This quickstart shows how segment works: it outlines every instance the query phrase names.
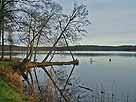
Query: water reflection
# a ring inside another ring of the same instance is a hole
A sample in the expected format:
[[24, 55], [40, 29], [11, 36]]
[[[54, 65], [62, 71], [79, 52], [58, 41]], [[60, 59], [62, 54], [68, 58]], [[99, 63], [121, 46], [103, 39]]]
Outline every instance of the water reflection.
[[[112, 102], [111, 99], [114, 102], [127, 102], [127, 100], [129, 100], [128, 102], [135, 102], [136, 87], [136, 80], [135, 82], [136, 73], [135, 75], [136, 70], [135, 65], [136, 67], [136, 52], [89, 52], [85, 53], [81, 52], [74, 52], [74, 54], [76, 57], [76, 58], [80, 60], [80, 64], [74, 70], [73, 75], [72, 73], [72, 78], [77, 77], [75, 78], [79, 78], [80, 82], [80, 86], [85, 86], [94, 90], [94, 92], [87, 92], [88, 95], [89, 93], [88, 99], [92, 101], [91, 102], [100, 102], [106, 99], [106, 101], [104, 102], [108, 102], [110, 100], [109, 102]], [[55, 55], [53, 61], [65, 61], [72, 59], [71, 58], [66, 52], [60, 55], [60, 54]], [[57, 70], [60, 70], [65, 69], [67, 73], [70, 73], [71, 69], [70, 71], [71, 66], [66, 66], [64, 69], [64, 66], [59, 67], [55, 66]], [[38, 73], [39, 79], [42, 84], [45, 84], [42, 82], [45, 82], [45, 77], [41, 77], [43, 72], [41, 71], [39, 72]], [[39, 54], [38, 57], [38, 61], [41, 61], [43, 58], [44, 54]], [[79, 97], [83, 97], [86, 96], [86, 92], [85, 95], [81, 96], [77, 96]], [[45, 76], [44, 73], [43, 76]], [[84, 101], [87, 102], [87, 101], [88, 100]]]

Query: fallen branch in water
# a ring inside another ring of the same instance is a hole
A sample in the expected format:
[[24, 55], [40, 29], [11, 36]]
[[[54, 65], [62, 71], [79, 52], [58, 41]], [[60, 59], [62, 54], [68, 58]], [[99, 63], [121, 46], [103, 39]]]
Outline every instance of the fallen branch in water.
[[79, 60], [74, 60], [74, 61], [60, 62], [41, 62], [43, 63], [37, 62], [32, 62], [28, 63], [27, 67], [29, 68], [38, 67], [44, 67], [45, 65], [45, 67], [49, 66], [58, 65], [73, 65], [71, 64], [78, 65], [79, 64]]

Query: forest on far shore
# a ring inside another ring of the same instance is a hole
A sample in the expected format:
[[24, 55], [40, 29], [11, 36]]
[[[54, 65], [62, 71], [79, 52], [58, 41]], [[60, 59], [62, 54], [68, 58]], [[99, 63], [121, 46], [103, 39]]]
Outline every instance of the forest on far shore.
[[[106, 46], [92, 45], [75, 45], [77, 46], [62, 47], [54, 47], [53, 50], [58, 51], [68, 51], [70, 49], [72, 51], [136, 51], [136, 46], [129, 45], [115, 46]], [[27, 49], [27, 47], [21, 46], [12, 45], [12, 51], [26, 51]], [[34, 50], [37, 49], [35, 50], [42, 51], [47, 51], [51, 49], [53, 47], [37, 47], [39, 48], [34, 48]], [[4, 48], [5, 51], [9, 51], [9, 45], [5, 45]], [[0, 48], [1, 50], [1, 45]]]

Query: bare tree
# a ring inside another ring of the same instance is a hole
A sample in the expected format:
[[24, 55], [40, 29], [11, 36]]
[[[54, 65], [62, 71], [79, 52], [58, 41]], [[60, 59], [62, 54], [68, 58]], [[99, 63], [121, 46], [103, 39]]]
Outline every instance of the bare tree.
[[87, 18], [88, 12], [85, 5], [79, 5], [79, 6], [76, 4], [74, 4], [74, 7], [72, 13], [70, 15], [62, 14], [58, 21], [58, 25], [56, 26], [56, 30], [58, 30], [57, 33], [58, 31], [57, 35], [58, 33], [58, 37], [54, 43], [51, 50], [49, 52], [42, 62], [46, 61], [52, 52], [53, 48], [56, 46], [60, 39], [64, 38], [62, 37], [67, 37], [65, 38], [72, 41], [76, 39], [81, 35], [79, 34], [82, 34], [87, 31], [84, 29], [83, 28], [87, 26], [87, 25], [91, 23], [90, 22]]
[[13, 22], [14, 20], [14, 16], [15, 18], [14, 14], [13, 9], [14, 11], [14, 0], [9, 1], [11, 0], [0, 0], [0, 23], [1, 21], [0, 26], [0, 33], [1, 37], [2, 41], [1, 39], [2, 45], [2, 53], [1, 57], [3, 60], [4, 56], [4, 44], [5, 40], [4, 42], [5, 37], [4, 36], [7, 29], [6, 30], [7, 25], [9, 30], [10, 29], [13, 28], [7, 24], [10, 22]]
[[[16, 33], [18, 33], [20, 41], [24, 44], [25, 44], [27, 48], [27, 52], [26, 56], [23, 60], [22, 63], [18, 63], [20, 64], [14, 67], [19, 68], [21, 74], [33, 91], [33, 83], [34, 85], [33, 79], [29, 66], [35, 62], [37, 57], [37, 48], [41, 45], [47, 46], [52, 43], [52, 47], [42, 62], [39, 62], [41, 66], [41, 67], [48, 76], [50, 80], [53, 85], [57, 90], [59, 94], [63, 99], [61, 100], [67, 101], [71, 100], [65, 96], [66, 94], [67, 86], [69, 82], [70, 78], [75, 66], [73, 67], [71, 72], [64, 85], [64, 89], [62, 91], [59, 87], [48, 71], [43, 63], [46, 62], [49, 57], [52, 53], [54, 49], [57, 45], [61, 46], [64, 45], [69, 46], [69, 42], [73, 42], [81, 38], [81, 37], [86, 31], [84, 28], [90, 23], [87, 17], [88, 13], [88, 12], [85, 5], [81, 5], [75, 4], [74, 5], [72, 12], [69, 14], [64, 14], [62, 11], [62, 7], [58, 4], [50, 0], [14, 0], [11, 2], [7, 0], [3, 0], [1, 1], [6, 1], [6, 3], [1, 2], [3, 8], [4, 7], [6, 8], [5, 9], [1, 8], [0, 9], [0, 15], [2, 12], [3, 16], [0, 16], [0, 21], [2, 22], [0, 25], [0, 32], [2, 35], [2, 59], [4, 55], [4, 33], [8, 31], [5, 30], [8, 24], [15, 24], [16, 29], [17, 27]], [[8, 40], [10, 43], [11, 46], [13, 42], [12, 37], [9, 32]], [[25, 72], [27, 72], [30, 74], [31, 82], [29, 81], [27, 76]], [[14, 3], [15, 2], [16, 2], [15, 9], [10, 4]], [[70, 52], [74, 62], [75, 58], [73, 56], [71, 52]], [[48, 60], [51, 62], [52, 58]], [[37, 76], [36, 71], [35, 72], [35, 76]], [[14, 28], [12, 32], [15, 32]], [[35, 51], [35, 54], [32, 53]], [[4, 10], [6, 9], [6, 13]], [[6, 18], [11, 17], [8, 19]], [[11, 22], [8, 21], [11, 20]], [[13, 12], [13, 17], [12, 15]], [[38, 84], [38, 79], [37, 82]]]
[[[50, 37], [53, 33], [51, 32], [53, 32], [53, 28], [51, 24], [54, 22], [56, 22], [56, 18], [58, 18], [59, 14], [60, 13], [62, 9], [60, 5], [53, 3], [55, 2], [48, 2], [50, 1], [46, 2], [41, 0], [41, 2], [37, 4], [36, 5], [36, 9], [32, 9], [28, 8], [27, 11], [31, 13], [31, 16], [26, 15], [26, 18], [24, 15], [24, 18], [19, 19], [19, 20], [21, 24], [22, 25], [18, 28], [20, 29], [20, 27], [22, 31], [21, 31], [22, 33], [20, 37], [21, 39], [21, 41], [25, 42], [29, 49], [28, 49], [29, 51], [27, 52], [29, 52], [26, 57], [27, 59], [31, 59], [32, 55], [33, 49], [39, 46], [41, 44], [39, 43], [49, 42], [51, 40]], [[42, 11], [41, 13], [41, 9], [42, 7]]]
[[32, 4], [36, 2], [38, 2], [38, 0], [0, 0], [0, 38], [2, 39], [0, 39], [2, 46], [2, 52], [1, 57], [3, 60], [4, 56], [4, 45], [6, 37], [5, 34], [7, 33], [7, 29], [9, 32], [9, 29], [12, 29], [12, 31], [16, 32], [16, 29], [14, 29], [15, 25], [16, 27], [18, 23], [16, 20], [17, 19], [19, 14], [21, 13], [19, 12], [23, 12], [28, 14], [30, 12], [28, 12], [23, 8], [26, 7], [31, 6], [32, 8]]

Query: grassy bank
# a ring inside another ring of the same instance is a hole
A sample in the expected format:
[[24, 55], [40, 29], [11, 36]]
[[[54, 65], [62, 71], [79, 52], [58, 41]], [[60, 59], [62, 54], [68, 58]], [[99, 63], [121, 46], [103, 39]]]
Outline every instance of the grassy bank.
[[23, 82], [21, 81], [21, 77], [16, 71], [15, 73], [13, 69], [12, 69], [13, 67], [12, 66], [17, 62], [13, 61], [0, 61], [0, 102], [26, 102], [30, 101], [28, 99], [28, 97], [24, 96], [23, 93]]
[[0, 102], [27, 102], [28, 100], [28, 98], [22, 95], [16, 88], [9, 84], [5, 81], [2, 79], [0, 79]]

